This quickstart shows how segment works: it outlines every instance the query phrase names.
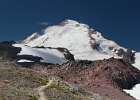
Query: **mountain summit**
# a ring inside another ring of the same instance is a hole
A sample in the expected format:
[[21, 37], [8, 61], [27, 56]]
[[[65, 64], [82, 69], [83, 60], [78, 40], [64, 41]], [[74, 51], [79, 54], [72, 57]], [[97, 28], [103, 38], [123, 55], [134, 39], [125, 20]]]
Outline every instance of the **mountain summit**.
[[[57, 47], [63, 48], [67, 48], [71, 54], [73, 54], [75, 59], [86, 60], [94, 60], [108, 58], [113, 57], [111, 56], [118, 57], [122, 57], [123, 54], [126, 49], [118, 45], [118, 44], [111, 40], [109, 40], [103, 37], [101, 33], [96, 31], [85, 24], [77, 22], [78, 21], [70, 20], [69, 19], [64, 21], [58, 25], [51, 26], [47, 28], [44, 30], [44, 34], [34, 39], [28, 39], [23, 40], [22, 44], [32, 47], [44, 47], [59, 48]], [[34, 36], [34, 34], [30, 36], [30, 37]]]

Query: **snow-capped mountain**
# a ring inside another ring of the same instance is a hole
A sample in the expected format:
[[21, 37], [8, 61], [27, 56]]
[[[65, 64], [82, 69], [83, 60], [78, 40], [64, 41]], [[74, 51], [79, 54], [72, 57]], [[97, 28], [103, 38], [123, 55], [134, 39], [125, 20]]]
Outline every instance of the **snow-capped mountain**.
[[[75, 59], [90, 60], [94, 60], [108, 58], [113, 56], [116, 57], [121, 57], [125, 50], [126, 49], [120, 46], [116, 43], [114, 41], [108, 40], [107, 39], [103, 37], [101, 33], [96, 31], [85, 24], [79, 23], [77, 21], [71, 20], [66, 20], [59, 25], [51, 26], [45, 29], [44, 34], [32, 40], [28, 39], [24, 40], [23, 44], [32, 47], [49, 47], [56, 48], [60, 47], [63, 48], [67, 48], [71, 54], [73, 54]], [[30, 36], [32, 37], [34, 34]]]
[[[56, 49], [63, 55], [57, 55], [58, 58], [61, 59], [62, 62], [56, 62], [53, 60], [51, 60], [51, 63], [57, 63], [62, 64], [62, 63], [67, 61], [68, 59], [64, 58], [67, 57], [65, 56], [71, 54], [73, 55], [75, 60], [96, 60], [113, 57], [120, 58], [122, 58], [122, 56], [127, 49], [123, 48], [113, 41], [105, 38], [103, 36], [100, 32], [98, 32], [91, 28], [87, 25], [73, 20], [66, 20], [64, 21], [58, 25], [50, 26], [45, 29], [43, 35], [39, 35], [38, 33], [35, 33], [30, 36], [22, 41], [22, 43], [18, 45], [19, 48], [19, 46], [25, 50], [24, 48], [27, 47], [32, 49], [33, 48], [37, 50], [41, 48], [41, 49], [45, 50], [43, 55], [44, 56], [40, 55], [43, 59], [46, 54], [46, 60], [43, 61], [48, 62], [50, 62], [50, 60], [47, 61], [48, 57], [51, 59], [55, 59], [55, 57], [47, 56], [46, 53], [49, 54], [48, 50], [54, 48], [52, 49]], [[138, 62], [140, 58], [139, 53], [140, 55], [139, 51], [138, 53], [135, 53], [135, 64], [132, 64], [135, 66], [140, 69], [140, 63]], [[63, 50], [58, 50], [58, 48], [63, 48]], [[54, 56], [55, 54], [55, 52], [51, 52], [53, 53]], [[28, 51], [25, 51], [25, 53], [28, 53]], [[65, 52], [66, 50], [67, 52], [67, 53]], [[37, 53], [39, 52], [34, 52]]]

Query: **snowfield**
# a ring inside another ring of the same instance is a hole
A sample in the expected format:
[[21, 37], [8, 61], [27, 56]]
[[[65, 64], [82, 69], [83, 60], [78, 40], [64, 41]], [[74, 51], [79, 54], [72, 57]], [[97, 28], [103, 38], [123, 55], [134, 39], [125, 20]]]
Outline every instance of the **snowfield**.
[[29, 47], [22, 44], [14, 44], [13, 46], [17, 47], [21, 47], [22, 49], [22, 51], [17, 55], [31, 55], [41, 57], [44, 59], [40, 61], [42, 62], [51, 63], [58, 64], [62, 64], [68, 60], [64, 59], [64, 57], [62, 53], [55, 49], [48, 49], [34, 48]]
[[124, 91], [128, 93], [132, 96], [136, 98], [138, 100], [140, 100], [140, 84], [135, 85], [131, 90], [128, 90], [124, 89]]
[[140, 70], [140, 52], [136, 52], [138, 53], [135, 53], [135, 64], [131, 64]]
[[22, 59], [17, 62], [34, 62], [34, 61], [23, 59]]

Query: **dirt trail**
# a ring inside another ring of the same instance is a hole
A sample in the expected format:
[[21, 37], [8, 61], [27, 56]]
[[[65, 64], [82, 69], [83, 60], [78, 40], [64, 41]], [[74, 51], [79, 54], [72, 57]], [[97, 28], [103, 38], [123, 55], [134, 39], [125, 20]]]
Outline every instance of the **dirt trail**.
[[46, 96], [45, 97], [44, 89], [49, 87], [51, 84], [53, 80], [49, 80], [49, 83], [48, 81], [47, 85], [40, 86], [37, 90], [39, 95], [39, 98], [37, 99], [42, 100], [48, 100]]

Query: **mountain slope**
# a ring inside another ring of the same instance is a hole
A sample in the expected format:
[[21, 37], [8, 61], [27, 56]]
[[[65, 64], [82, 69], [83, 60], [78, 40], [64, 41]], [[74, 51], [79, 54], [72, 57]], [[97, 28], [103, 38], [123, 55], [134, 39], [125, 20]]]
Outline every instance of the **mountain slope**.
[[43, 47], [61, 47], [66, 48], [70, 51], [69, 52], [73, 54], [75, 59], [90, 60], [94, 60], [108, 58], [113, 57], [111, 56], [118, 57], [122, 57], [123, 53], [124, 53], [125, 49], [113, 41], [105, 39], [102, 35], [102, 34], [98, 32], [93, 29], [91, 29], [88, 25], [76, 22], [77, 21], [69, 20], [65, 20], [65, 21], [60, 24], [61, 25], [51, 26], [47, 28], [46, 28], [43, 35], [31, 41], [26, 42], [22, 42], [25, 44], [23, 45], [27, 45], [31, 47]]
[[32, 41], [37, 38], [41, 36], [37, 33], [34, 33], [30, 36], [29, 36], [21, 41], [19, 41], [23, 43], [27, 43], [31, 41]]

